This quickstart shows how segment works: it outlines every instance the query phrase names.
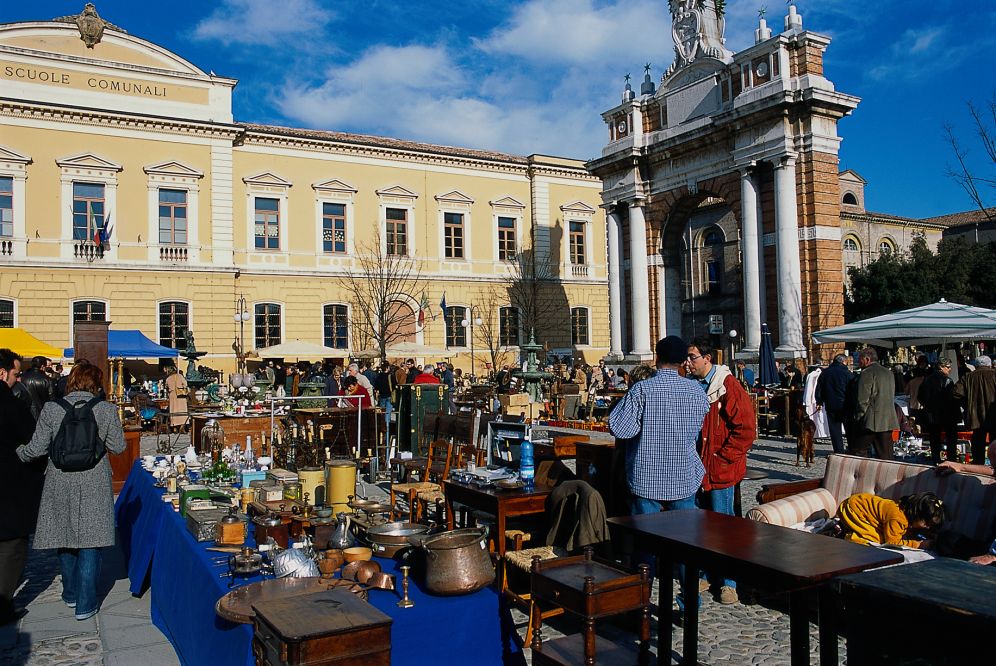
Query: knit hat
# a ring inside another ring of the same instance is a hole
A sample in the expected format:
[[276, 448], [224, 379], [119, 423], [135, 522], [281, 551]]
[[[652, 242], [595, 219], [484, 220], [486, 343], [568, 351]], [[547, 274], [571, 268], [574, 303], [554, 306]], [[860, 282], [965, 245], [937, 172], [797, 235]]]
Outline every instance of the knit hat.
[[670, 335], [657, 342], [655, 351], [659, 362], [671, 365], [676, 365], [685, 361], [688, 354], [688, 344], [679, 336]]

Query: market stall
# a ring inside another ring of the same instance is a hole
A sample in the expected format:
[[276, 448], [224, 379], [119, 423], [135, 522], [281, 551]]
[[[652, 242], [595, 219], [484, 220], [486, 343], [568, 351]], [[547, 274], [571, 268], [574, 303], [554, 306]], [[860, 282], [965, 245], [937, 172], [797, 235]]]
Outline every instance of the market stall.
[[[163, 491], [153, 485], [153, 476], [136, 463], [115, 505], [121, 544], [128, 559], [128, 571], [132, 594], [142, 594], [147, 579], [152, 587], [152, 620], [174, 646], [182, 664], [254, 665], [251, 626], [222, 620], [215, 612], [215, 603], [230, 590], [226, 569], [216, 564], [217, 553], [206, 550], [212, 544], [195, 541], [179, 513], [163, 500]], [[414, 607], [398, 608], [399, 596], [391, 591], [371, 590], [368, 602], [391, 618], [391, 662], [396, 665], [471, 661], [476, 664], [524, 663], [507, 608], [503, 606], [495, 589], [489, 588], [461, 596], [435, 597], [424, 592], [421, 581], [413, 579], [408, 593]], [[400, 563], [387, 559], [378, 560], [385, 572], [398, 573]], [[261, 580], [259, 575], [236, 579], [237, 586]], [[426, 640], [435, 635], [441, 640]]]
[[26, 331], [19, 328], [0, 328], [0, 348], [8, 348], [25, 358], [37, 356], [43, 356], [50, 359], [63, 357], [63, 350], [43, 342]]
[[[151, 340], [138, 330], [108, 330], [108, 358], [117, 359], [164, 358], [176, 358], [179, 354], [178, 350], [160, 345]], [[64, 350], [65, 357], [70, 358], [74, 356], [74, 349], [70, 347]]]

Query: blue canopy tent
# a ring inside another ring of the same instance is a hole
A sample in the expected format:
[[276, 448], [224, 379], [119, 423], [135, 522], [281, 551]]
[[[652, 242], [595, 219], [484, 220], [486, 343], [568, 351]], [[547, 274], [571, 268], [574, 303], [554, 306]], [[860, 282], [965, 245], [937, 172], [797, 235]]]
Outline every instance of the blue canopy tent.
[[[160, 345], [152, 341], [138, 330], [108, 330], [108, 358], [174, 358], [179, 356], [178, 350]], [[66, 358], [72, 358], [74, 349], [70, 347], [65, 350]]]

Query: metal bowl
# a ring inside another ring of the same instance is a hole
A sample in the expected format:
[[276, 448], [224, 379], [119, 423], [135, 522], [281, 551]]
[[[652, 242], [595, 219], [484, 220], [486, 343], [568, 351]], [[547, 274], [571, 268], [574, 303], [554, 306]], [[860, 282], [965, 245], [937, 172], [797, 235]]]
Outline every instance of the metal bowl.
[[288, 549], [280, 552], [273, 557], [273, 565], [274, 573], [277, 578], [300, 578], [317, 576], [321, 573], [313, 560], [301, 549]]

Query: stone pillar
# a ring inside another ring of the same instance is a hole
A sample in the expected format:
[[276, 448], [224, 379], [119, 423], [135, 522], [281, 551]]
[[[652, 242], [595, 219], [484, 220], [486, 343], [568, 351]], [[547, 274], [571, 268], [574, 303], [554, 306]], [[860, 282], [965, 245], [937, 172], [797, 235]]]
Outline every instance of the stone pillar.
[[660, 275], [661, 307], [664, 324], [661, 328], [661, 336], [672, 335], [682, 336], [681, 285], [679, 268], [675, 265], [668, 265], [661, 268]]
[[613, 208], [607, 213], [607, 266], [609, 289], [610, 349], [609, 356], [615, 359], [623, 358], [622, 335], [622, 328], [623, 314], [621, 308], [621, 302], [622, 254], [620, 244], [620, 221], [618, 212]]
[[741, 173], [741, 197], [742, 209], [741, 213], [743, 272], [744, 304], [744, 352], [755, 352], [759, 349], [761, 338], [760, 259], [761, 238], [759, 234], [758, 197], [758, 185], [756, 177], [750, 169], [743, 169]]
[[802, 324], [801, 277], [795, 167], [796, 159], [793, 155], [781, 158], [774, 168], [775, 186], [775, 209], [779, 328], [780, 336], [777, 351], [794, 356], [805, 356], [805, 346], [803, 341]]
[[631, 355], [643, 359], [652, 358], [653, 354], [650, 338], [650, 314], [646, 224], [643, 205], [641, 201], [629, 203], [629, 224], [631, 287], [630, 307], [632, 326], [632, 346]]

